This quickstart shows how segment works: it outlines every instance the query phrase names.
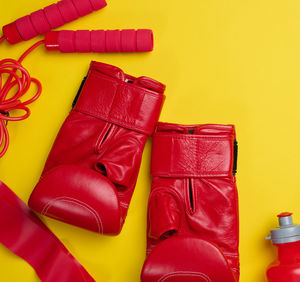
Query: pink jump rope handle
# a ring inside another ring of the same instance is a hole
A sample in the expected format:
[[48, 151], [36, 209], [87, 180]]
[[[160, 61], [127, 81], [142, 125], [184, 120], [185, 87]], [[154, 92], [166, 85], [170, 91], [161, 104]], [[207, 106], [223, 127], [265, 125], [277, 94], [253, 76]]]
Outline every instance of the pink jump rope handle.
[[19, 42], [23, 40], [27, 40], [31, 39], [40, 34], [43, 34], [66, 23], [70, 22], [78, 18], [86, 15], [92, 12], [100, 9], [106, 6], [106, 0], [62, 0], [57, 3], [46, 7], [43, 9], [36, 11], [31, 14], [18, 19], [15, 21], [3, 27], [3, 34], [6, 39], [10, 44], [14, 44]]
[[72, 30], [54, 31], [48, 32], [45, 37], [45, 43], [47, 50], [58, 50], [64, 53], [70, 53], [74, 52], [85, 53], [93, 52], [97, 53], [110, 52], [147, 52], [153, 50], [153, 34], [151, 30], [145, 29], [140, 29], [136, 30], [132, 29], [126, 29], [124, 30], [96, 30], [90, 31], [86, 30], [70, 31]]

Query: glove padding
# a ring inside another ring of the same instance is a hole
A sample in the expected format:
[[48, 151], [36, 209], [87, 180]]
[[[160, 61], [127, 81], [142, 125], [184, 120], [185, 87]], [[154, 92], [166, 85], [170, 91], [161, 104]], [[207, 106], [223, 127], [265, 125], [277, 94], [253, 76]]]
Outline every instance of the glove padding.
[[187, 282], [198, 281], [230, 282], [239, 281], [239, 268], [238, 245], [239, 240], [238, 229], [238, 212], [237, 193], [233, 171], [235, 167], [235, 134], [234, 127], [230, 125], [197, 125], [185, 126], [173, 124], [159, 123], [156, 132], [153, 136], [151, 173], [153, 177], [148, 209], [147, 256], [142, 272], [141, 277], [142, 282], [183, 281]]
[[136, 182], [141, 161], [142, 154], [146, 140], [152, 134], [161, 110], [164, 98], [163, 94], [165, 87], [161, 83], [146, 77], [135, 78], [125, 74], [119, 68], [102, 63], [92, 62], [88, 75], [76, 104], [64, 123], [57, 137], [49, 156], [40, 180], [30, 197], [29, 206], [35, 211], [47, 216], [93, 231], [106, 234], [117, 234], [121, 231]]

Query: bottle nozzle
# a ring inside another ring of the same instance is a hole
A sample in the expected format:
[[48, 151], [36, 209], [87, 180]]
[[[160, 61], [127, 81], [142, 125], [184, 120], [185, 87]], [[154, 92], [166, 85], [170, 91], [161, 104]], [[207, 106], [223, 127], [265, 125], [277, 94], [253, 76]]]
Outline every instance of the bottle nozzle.
[[278, 215], [277, 215], [279, 222], [280, 227], [283, 227], [293, 225], [292, 213], [288, 212], [283, 212], [285, 213], [282, 213]]

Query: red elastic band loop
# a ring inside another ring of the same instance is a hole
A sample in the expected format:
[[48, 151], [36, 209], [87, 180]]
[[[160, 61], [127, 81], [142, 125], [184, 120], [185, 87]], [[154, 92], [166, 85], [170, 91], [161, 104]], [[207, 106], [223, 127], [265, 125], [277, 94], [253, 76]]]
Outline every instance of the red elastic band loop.
[[4, 184], [0, 180], [0, 243], [2, 244], [15, 254], [23, 259], [31, 265], [35, 270], [38, 276], [42, 281], [55, 282], [66, 282], [70, 281], [75, 282], [90, 282], [95, 281], [83, 267], [71, 254], [66, 248], [38, 217]]

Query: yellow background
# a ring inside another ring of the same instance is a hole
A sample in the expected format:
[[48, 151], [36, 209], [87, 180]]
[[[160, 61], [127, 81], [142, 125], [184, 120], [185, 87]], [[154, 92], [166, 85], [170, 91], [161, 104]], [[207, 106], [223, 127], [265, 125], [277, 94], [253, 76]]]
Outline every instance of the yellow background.
[[[274, 247], [263, 239], [277, 225], [276, 214], [283, 211], [292, 211], [296, 222], [300, 222], [300, 70], [300, 0], [192, 0], [188, 1], [170, 0], [111, 0], [106, 8], [64, 26], [63, 29], [106, 29], [129, 28], [153, 28], [155, 36], [154, 52], [145, 54], [62, 54], [58, 52], [49, 53], [41, 46], [23, 62], [33, 76], [39, 78], [43, 85], [43, 93], [39, 100], [31, 106], [32, 114], [28, 120], [14, 123], [10, 122], [8, 126], [11, 138], [9, 150], [4, 158], [0, 160], [0, 178], [26, 202], [41, 173], [46, 158], [61, 124], [69, 112], [71, 104], [91, 59], [119, 66], [127, 73], [138, 76], [145, 74], [167, 84], [166, 100], [161, 117], [162, 121], [182, 123], [232, 123], [236, 125], [239, 147], [238, 172], [237, 177], [240, 207], [240, 234], [241, 282], [264, 281], [265, 268], [275, 257]], [[150, 140], [146, 146], [136, 189], [122, 233], [116, 237], [102, 236], [46, 218], [46, 223], [97, 281], [114, 282], [137, 282], [145, 256], [146, 236], [146, 209], [150, 186], [149, 166], [151, 146]], [[0, 245], [0, 281], [38, 281], [34, 272], [27, 264]], [[42, 7], [51, 4], [51, 0], [1, 0], [0, 21], [1, 26]], [[16, 58], [38, 39], [34, 39], [14, 46], [4, 43], [0, 45], [0, 58], [10, 57]]]

